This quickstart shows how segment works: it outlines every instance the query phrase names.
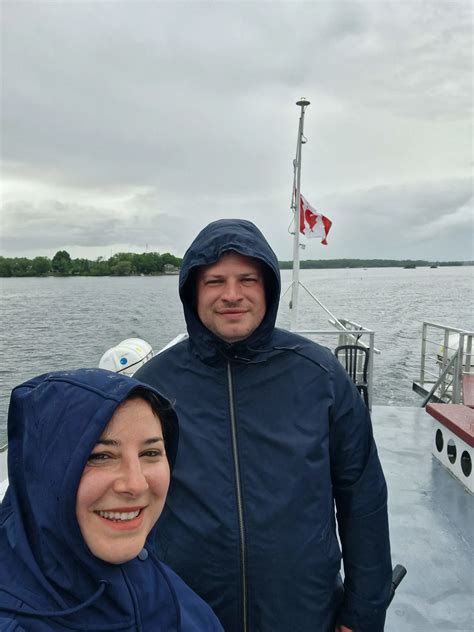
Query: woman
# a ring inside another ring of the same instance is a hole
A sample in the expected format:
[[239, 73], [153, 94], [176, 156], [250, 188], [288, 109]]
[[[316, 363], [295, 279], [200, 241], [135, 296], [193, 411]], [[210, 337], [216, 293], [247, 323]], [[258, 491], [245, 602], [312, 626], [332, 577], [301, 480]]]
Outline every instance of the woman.
[[222, 628], [210, 608], [167, 567], [156, 558], [152, 545], [155, 539], [156, 522], [163, 508], [177, 449], [178, 433], [177, 420], [167, 401], [153, 389], [131, 378], [99, 369], [83, 369], [75, 371], [46, 374], [16, 387], [12, 392], [8, 423], [9, 450], [8, 457], [9, 487], [0, 509], [0, 630], [34, 632], [69, 630], [168, 632], [222, 632]]

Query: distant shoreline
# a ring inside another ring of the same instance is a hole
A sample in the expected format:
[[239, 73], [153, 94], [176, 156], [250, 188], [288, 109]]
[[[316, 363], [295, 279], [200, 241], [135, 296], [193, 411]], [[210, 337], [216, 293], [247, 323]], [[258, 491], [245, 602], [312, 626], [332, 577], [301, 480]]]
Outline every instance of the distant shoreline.
[[[415, 260], [368, 259], [334, 259], [330, 260], [306, 260], [300, 261], [300, 269], [332, 269], [351, 268], [355, 269], [366, 268], [385, 268], [394, 267], [403, 268], [430, 267], [449, 267], [474, 266], [474, 261], [437, 261]], [[279, 261], [280, 269], [292, 269], [292, 261]]]
[[[94, 261], [83, 259], [72, 259], [66, 251], [60, 251], [51, 259], [44, 257], [37, 257], [30, 259], [22, 257], [12, 258], [0, 257], [0, 278], [19, 277], [75, 277], [94, 276], [98, 277], [111, 276], [166, 276], [179, 274], [182, 259], [171, 254], [149, 253], [138, 254], [132, 253], [119, 253], [106, 260], [100, 257]], [[346, 259], [304, 260], [300, 261], [300, 269], [358, 269], [381, 268], [401, 268], [412, 269], [424, 267], [434, 268], [441, 267], [451, 267], [474, 266], [474, 261], [440, 261], [376, 259]], [[292, 261], [279, 261], [280, 270], [292, 269]]]

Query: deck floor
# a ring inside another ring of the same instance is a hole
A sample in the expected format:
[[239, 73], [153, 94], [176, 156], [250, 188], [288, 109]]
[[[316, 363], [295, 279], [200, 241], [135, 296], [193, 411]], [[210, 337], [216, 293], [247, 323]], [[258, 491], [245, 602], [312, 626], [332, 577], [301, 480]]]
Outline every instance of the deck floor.
[[474, 497], [431, 454], [433, 419], [421, 408], [374, 406], [372, 416], [375, 435], [389, 490], [389, 507], [393, 564], [402, 563], [407, 569], [407, 574], [398, 589], [387, 615], [386, 632], [416, 632], [443, 631], [474, 632], [473, 600], [474, 576], [473, 565]]

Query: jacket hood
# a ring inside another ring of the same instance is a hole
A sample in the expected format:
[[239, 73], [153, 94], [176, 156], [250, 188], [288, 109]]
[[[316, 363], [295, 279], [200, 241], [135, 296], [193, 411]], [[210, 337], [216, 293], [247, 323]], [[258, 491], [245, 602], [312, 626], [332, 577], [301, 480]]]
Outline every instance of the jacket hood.
[[[217, 350], [225, 353], [230, 348], [236, 353], [246, 355], [253, 350], [263, 350], [275, 326], [279, 302], [281, 283], [277, 257], [260, 230], [252, 222], [241, 219], [222, 219], [210, 223], [196, 237], [184, 255], [179, 280], [179, 293], [183, 305], [189, 336], [199, 355], [204, 358], [211, 358]], [[196, 272], [199, 267], [215, 263], [227, 251], [234, 251], [242, 255], [256, 258], [263, 264], [266, 301], [266, 314], [261, 324], [247, 339], [230, 345], [219, 339], [202, 324], [196, 312]]]
[[[83, 540], [76, 517], [76, 496], [81, 476], [89, 454], [119, 405], [139, 388], [155, 393], [168, 408], [166, 426], [172, 429], [165, 436], [167, 453], [171, 468], [175, 460], [178, 436], [177, 418], [166, 400], [154, 389], [130, 377], [99, 369], [82, 369], [73, 371], [49, 373], [28, 381], [14, 389], [11, 397], [8, 420], [8, 464], [9, 486], [0, 510], [0, 611], [5, 603], [5, 593], [36, 610], [66, 610], [74, 606], [79, 607], [101, 588], [101, 583], [117, 583], [122, 565], [109, 564], [93, 556]], [[111, 602], [116, 605], [113, 589], [107, 589], [100, 603], [109, 604], [105, 609], [110, 614]], [[147, 542], [154, 541], [156, 525], [148, 536]], [[10, 565], [16, 566], [14, 574]]]

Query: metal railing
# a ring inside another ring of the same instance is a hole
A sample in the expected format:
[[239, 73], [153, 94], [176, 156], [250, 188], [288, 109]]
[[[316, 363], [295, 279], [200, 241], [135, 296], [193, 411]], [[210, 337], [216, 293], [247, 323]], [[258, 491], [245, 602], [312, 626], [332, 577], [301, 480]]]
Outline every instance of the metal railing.
[[[366, 328], [355, 322], [341, 318], [339, 320], [302, 282], [293, 280], [282, 294], [280, 300], [282, 301], [285, 296], [296, 282], [329, 317], [329, 322], [334, 328], [334, 330], [315, 330], [301, 329], [291, 326], [290, 331], [306, 336], [322, 336], [338, 334], [338, 343], [334, 347], [342, 345], [358, 345], [368, 349], [367, 388], [368, 393], [369, 411], [372, 408], [373, 386], [374, 354], [381, 354], [380, 350], [376, 349], [374, 345], [375, 332]], [[357, 361], [357, 378], [361, 377], [363, 372], [362, 367], [363, 360], [361, 356]], [[297, 314], [294, 313], [294, 307], [290, 300], [290, 310], [293, 310], [292, 317], [292, 324], [297, 322]], [[367, 338], [370, 340], [366, 343]]]
[[413, 389], [424, 397], [422, 404], [424, 406], [431, 400], [440, 402], [457, 404], [463, 402], [463, 393], [462, 388], [464, 375], [474, 375], [473, 354], [473, 344], [474, 332], [472, 332], [427, 321], [422, 323], [422, 336], [419, 381], [413, 381]]
[[[333, 349], [338, 346], [347, 344], [354, 345], [359, 345], [369, 350], [369, 357], [367, 373], [367, 384], [369, 407], [370, 411], [372, 408], [373, 395], [374, 361], [374, 355], [382, 353], [374, 347], [375, 332], [366, 328], [355, 322], [344, 319], [329, 320], [334, 329], [324, 330], [297, 329], [293, 332], [309, 338], [317, 337], [317, 342]], [[324, 338], [336, 339], [325, 344]], [[362, 374], [362, 364], [358, 368], [358, 373]]]

